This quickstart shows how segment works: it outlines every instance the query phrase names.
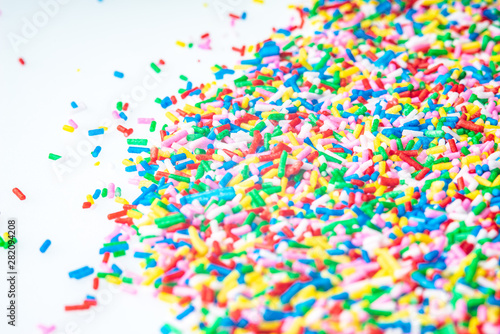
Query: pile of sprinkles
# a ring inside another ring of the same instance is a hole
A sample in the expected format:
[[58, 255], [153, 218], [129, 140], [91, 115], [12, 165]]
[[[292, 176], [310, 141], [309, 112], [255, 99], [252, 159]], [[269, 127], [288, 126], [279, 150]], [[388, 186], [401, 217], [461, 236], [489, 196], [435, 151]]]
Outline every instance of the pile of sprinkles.
[[[137, 118], [137, 126], [149, 126], [150, 138], [134, 138], [132, 118], [125, 115], [126, 105], [120, 101], [113, 116], [131, 124], [117, 127], [129, 145], [123, 172], [131, 174], [131, 183], [140, 187], [139, 197], [126, 199], [114, 183], [89, 195], [82, 207], [91, 208], [101, 196], [114, 199], [120, 206], [106, 217], [116, 225], [99, 251], [104, 260], [95, 268], [84, 266], [69, 273], [70, 278], [91, 280], [94, 290], [105, 284], [117, 284], [130, 294], [149, 285], [157, 298], [169, 304], [174, 315], [167, 315], [161, 333], [199, 331], [209, 333], [500, 333], [500, 238], [499, 234], [500, 190], [500, 127], [498, 123], [500, 107], [500, 13], [497, 2], [484, 0], [446, 1], [319, 1], [308, 7], [297, 6], [301, 23], [274, 31], [271, 37], [253, 48], [235, 47], [246, 58], [232, 69], [216, 65], [213, 69], [219, 82], [195, 86], [183, 75], [186, 86], [175, 95], [158, 98], [158, 118]], [[89, 309], [100, 302], [89, 294], [81, 304], [66, 306], [67, 311]], [[127, 269], [123, 256], [137, 258], [143, 269], [140, 273]], [[89, 129], [88, 136], [108, 135], [105, 128]], [[65, 131], [78, 128], [72, 120]], [[91, 153], [96, 158], [101, 150], [100, 145]], [[48, 159], [60, 159], [53, 152]], [[40, 251], [48, 249], [48, 240]]]

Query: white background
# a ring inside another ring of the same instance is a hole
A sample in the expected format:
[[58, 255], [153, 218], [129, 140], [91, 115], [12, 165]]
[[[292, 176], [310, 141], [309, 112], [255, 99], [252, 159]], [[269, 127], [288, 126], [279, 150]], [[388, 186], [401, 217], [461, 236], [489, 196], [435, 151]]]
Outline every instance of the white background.
[[[57, 326], [57, 333], [157, 333], [166, 320], [173, 317], [165, 304], [152, 297], [152, 289], [145, 288], [136, 296], [112, 290], [103, 283], [101, 290], [101, 306], [89, 312], [64, 312], [64, 305], [81, 304], [87, 293], [93, 294], [91, 277], [79, 281], [68, 278], [68, 272], [87, 265], [97, 269], [102, 256], [97, 255], [105, 237], [115, 226], [105, 218], [107, 214], [119, 210], [120, 206], [110, 200], [100, 199], [92, 210], [81, 210], [86, 195], [112, 182], [121, 185], [126, 198], [133, 199], [138, 190], [128, 183], [121, 160], [128, 157], [124, 137], [115, 130], [118, 123], [112, 119], [111, 112], [118, 101], [133, 92], [140, 93], [145, 79], [153, 87], [144, 98], [139, 98], [128, 113], [129, 121], [121, 124], [136, 129], [137, 138], [141, 137], [141, 128], [147, 133], [148, 125], [137, 125], [137, 117], [155, 117], [161, 127], [165, 120], [163, 111], [153, 99], [172, 95], [185, 83], [178, 79], [179, 74], [185, 74], [195, 85], [215, 80], [210, 68], [214, 64], [233, 65], [240, 57], [230, 47], [259, 42], [268, 37], [273, 27], [285, 27], [293, 17], [297, 20], [296, 11], [288, 9], [289, 1], [266, 0], [264, 5], [247, 0], [166, 1], [70, 0], [49, 9], [51, 17], [44, 13], [41, 3], [55, 3], [50, 0], [0, 0], [0, 233], [6, 232], [7, 218], [14, 217], [18, 220], [18, 328], [7, 327], [6, 251], [0, 248], [0, 333], [38, 333], [37, 324]], [[89, 142], [87, 131], [111, 121], [110, 131], [98, 142], [103, 147], [99, 159], [94, 159], [86, 150], [95, 148], [95, 143]], [[174, 41], [197, 42], [206, 31], [211, 34], [213, 51], [177, 47]], [[167, 61], [155, 83], [149, 64], [161, 58]], [[49, 152], [67, 157], [62, 162], [67, 169], [59, 172], [48, 158]], [[231, 26], [228, 13], [239, 15], [245, 10], [248, 18]], [[74, 133], [64, 132], [62, 127], [71, 118], [80, 126]], [[82, 101], [87, 106], [87, 110], [75, 111], [70, 106], [71, 101]], [[18, 200], [11, 191], [15, 187], [20, 188], [28, 198], [24, 201]], [[52, 245], [44, 255], [38, 251], [45, 239], [52, 239]], [[124, 79], [114, 78], [114, 70], [124, 72]], [[26, 65], [20, 66], [18, 57], [24, 58]], [[101, 166], [92, 166], [100, 160]]]

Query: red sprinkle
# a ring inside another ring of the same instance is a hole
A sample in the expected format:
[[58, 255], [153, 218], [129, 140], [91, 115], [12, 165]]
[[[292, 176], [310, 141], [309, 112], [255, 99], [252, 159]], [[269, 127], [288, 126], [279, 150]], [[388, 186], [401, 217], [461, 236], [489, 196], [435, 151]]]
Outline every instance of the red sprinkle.
[[26, 196], [17, 188], [13, 188], [13, 190], [12, 190], [15, 195], [21, 200], [25, 200], [26, 198]]

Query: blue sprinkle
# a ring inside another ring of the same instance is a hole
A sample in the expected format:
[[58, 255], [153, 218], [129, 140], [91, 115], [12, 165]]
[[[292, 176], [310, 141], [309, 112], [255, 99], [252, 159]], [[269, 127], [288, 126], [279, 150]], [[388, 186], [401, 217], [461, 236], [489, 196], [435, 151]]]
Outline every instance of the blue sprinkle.
[[437, 225], [439, 225], [443, 223], [448, 219], [446, 214], [444, 214], [429, 221], [428, 224]]
[[341, 300], [348, 299], [349, 297], [349, 296], [347, 292], [343, 292], [341, 293], [340, 293], [336, 295], [331, 296], [330, 298], [334, 300]]
[[235, 191], [233, 187], [223, 188], [195, 194], [185, 196], [180, 198], [181, 205], [184, 205], [188, 203], [192, 203], [192, 201], [197, 200], [204, 206], [213, 197], [218, 197], [219, 199], [223, 199], [227, 201], [233, 199], [236, 195]]
[[366, 250], [362, 249], [361, 252], [363, 260], [367, 263], [370, 263], [371, 261], [368, 254]]
[[187, 158], [187, 155], [184, 153], [179, 153], [181, 154], [172, 155], [170, 159], [173, 164], [177, 164], [176, 163], [183, 160]]
[[281, 295], [280, 299], [283, 304], [287, 304], [292, 298], [294, 296], [302, 289], [305, 285], [299, 282], [297, 283], [295, 283]]
[[[230, 69], [222, 69], [215, 73], [214, 74], [217, 80], [223, 79], [224, 75], [228, 74], [230, 75], [235, 73], [235, 71]], [[195, 95], [197, 95], [196, 93]]]
[[174, 168], [179, 171], [186, 169], [188, 164], [192, 164], [195, 162], [192, 160], [188, 160], [184, 162], [176, 165]]
[[133, 172], [137, 171], [137, 167], [134, 165], [130, 166], [125, 167], [125, 171], [128, 172]]
[[264, 312], [263, 319], [266, 321], [272, 321], [281, 320], [288, 316], [290, 316], [293, 314], [288, 314], [280, 311], [276, 311], [267, 309]]
[[92, 153], [90, 154], [95, 158], [97, 158], [99, 154], [101, 151], [101, 146], [96, 146], [96, 147]]
[[149, 153], [150, 151], [150, 149], [145, 147], [136, 147], [130, 146], [127, 151], [128, 153], [132, 153], [139, 154], [143, 152], [145, 152]]
[[124, 251], [129, 249], [129, 245], [126, 243], [122, 243], [124, 244], [118, 244], [110, 246], [105, 246], [100, 249], [99, 252], [101, 255], [108, 252], [109, 253], [113, 253], [119, 251]]
[[185, 310], [176, 317], [177, 320], [181, 320], [187, 316], [196, 309], [194, 307], [193, 305], [189, 305]]
[[431, 289], [435, 289], [434, 284], [427, 279], [424, 275], [417, 271], [411, 274], [411, 278], [417, 283], [424, 288]]
[[350, 49], [346, 49], [346, 52], [348, 56], [351, 61], [356, 62], [356, 60], [352, 53]]
[[135, 252], [134, 255], [135, 258], [148, 258], [152, 255], [151, 253], [143, 252]]
[[160, 102], [162, 108], [164, 108], [164, 109], [173, 104], [169, 96], [165, 97], [161, 102], [161, 104]]
[[91, 136], [101, 135], [104, 134], [104, 129], [102, 128], [98, 128], [100, 129], [96, 129], [90, 130], [88, 131], [88, 135]]
[[395, 26], [397, 31], [400, 36], [401, 34], [402, 36], [403, 32], [401, 25], [398, 23], [396, 23]]
[[316, 213], [319, 214], [326, 214], [332, 216], [341, 216], [344, 214], [344, 210], [338, 210], [330, 209], [323, 207], [319, 207], [316, 209]]
[[263, 58], [266, 57], [279, 55], [280, 51], [280, 48], [273, 42], [268, 42], [264, 44], [264, 46], [258, 51], [259, 56]]
[[92, 199], [98, 199], [101, 193], [101, 190], [100, 189], [96, 189], [92, 197], [94, 198]]
[[439, 251], [438, 250], [434, 250], [424, 255], [424, 259], [429, 262], [432, 261], [439, 255]]
[[70, 278], [81, 279], [88, 276], [93, 274], [94, 273], [94, 269], [87, 266], [86, 266], [79, 269], [69, 272], [69, 276]]
[[45, 253], [47, 249], [48, 249], [51, 244], [51, 242], [48, 238], [42, 245], [40, 248], [40, 252], [43, 253]]
[[221, 187], [225, 187], [233, 177], [233, 176], [230, 172], [226, 173], [219, 183], [219, 184]]
[[116, 264], [113, 264], [111, 267], [111, 268], [113, 271], [115, 273], [119, 275], [121, 275], [123, 273], [123, 269], [122, 271]]
[[116, 71], [115, 70], [114, 75], [115, 77], [119, 78], [123, 78], [124, 76], [124, 74], [122, 72]]

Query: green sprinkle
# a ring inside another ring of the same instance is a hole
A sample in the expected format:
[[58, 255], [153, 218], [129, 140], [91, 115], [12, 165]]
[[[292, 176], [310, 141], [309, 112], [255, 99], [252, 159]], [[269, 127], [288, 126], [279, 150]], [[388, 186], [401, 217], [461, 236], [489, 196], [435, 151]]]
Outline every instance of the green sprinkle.
[[127, 139], [127, 144], [132, 145], [137, 145], [146, 146], [148, 142], [148, 140], [146, 139]]
[[52, 153], [49, 153], [49, 159], [53, 160], [57, 160], [61, 158], [61, 157], [62, 156], [58, 155]]
[[155, 63], [151, 63], [151, 67], [156, 73], [160, 73], [161, 71], [161, 70]]

